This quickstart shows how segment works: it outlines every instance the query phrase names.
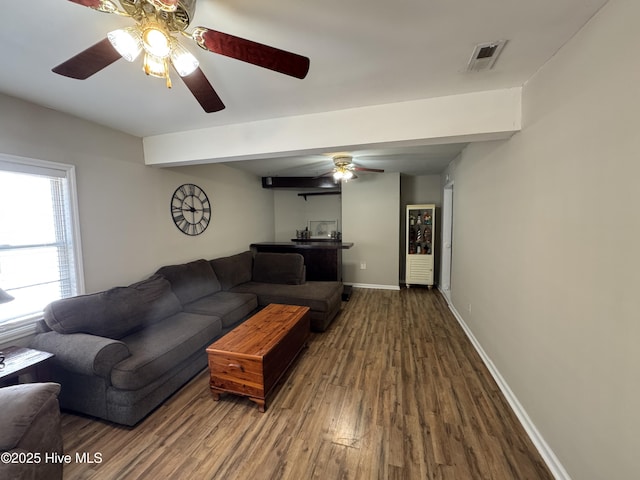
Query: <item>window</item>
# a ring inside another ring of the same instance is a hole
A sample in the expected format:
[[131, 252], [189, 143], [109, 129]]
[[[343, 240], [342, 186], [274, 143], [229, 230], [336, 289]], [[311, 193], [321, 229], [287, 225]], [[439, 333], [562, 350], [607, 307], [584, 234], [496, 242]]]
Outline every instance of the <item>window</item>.
[[75, 189], [75, 171], [74, 166], [8, 156], [0, 154], [0, 287], [15, 299], [0, 305], [0, 341], [4, 341], [13, 336], [20, 336], [33, 332], [33, 324], [41, 317], [44, 306], [55, 300], [84, 292]]

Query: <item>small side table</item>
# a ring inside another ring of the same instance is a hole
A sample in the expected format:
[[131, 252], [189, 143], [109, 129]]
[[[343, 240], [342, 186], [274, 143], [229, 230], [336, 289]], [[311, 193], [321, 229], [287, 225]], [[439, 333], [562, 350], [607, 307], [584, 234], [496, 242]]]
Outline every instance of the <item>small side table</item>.
[[30, 374], [32, 381], [41, 382], [50, 380], [50, 369], [49, 361], [54, 355], [50, 353], [24, 347], [11, 346], [6, 348], [0, 349], [5, 356], [4, 367], [0, 366], [0, 386], [4, 386], [12, 384], [19, 383], [19, 375]]

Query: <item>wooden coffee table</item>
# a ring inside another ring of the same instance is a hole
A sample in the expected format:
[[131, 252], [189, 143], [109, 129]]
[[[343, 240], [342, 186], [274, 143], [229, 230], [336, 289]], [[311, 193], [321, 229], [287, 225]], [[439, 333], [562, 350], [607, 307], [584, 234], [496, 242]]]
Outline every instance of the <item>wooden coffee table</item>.
[[308, 307], [277, 304], [271, 304], [206, 348], [210, 373], [210, 387], [215, 400], [219, 400], [221, 393], [231, 393], [248, 397], [258, 405], [259, 411], [264, 412], [266, 408], [266, 398], [306, 344], [310, 333], [310, 315]]

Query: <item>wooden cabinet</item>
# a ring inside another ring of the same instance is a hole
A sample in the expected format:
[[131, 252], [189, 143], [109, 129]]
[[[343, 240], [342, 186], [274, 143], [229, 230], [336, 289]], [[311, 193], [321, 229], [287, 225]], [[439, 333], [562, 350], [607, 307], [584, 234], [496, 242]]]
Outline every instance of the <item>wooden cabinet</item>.
[[435, 204], [421, 204], [419, 205], [407, 205], [406, 210], [406, 220], [407, 224], [406, 233], [406, 258], [405, 281], [408, 288], [412, 284], [432, 286], [434, 283], [434, 270], [435, 208]]

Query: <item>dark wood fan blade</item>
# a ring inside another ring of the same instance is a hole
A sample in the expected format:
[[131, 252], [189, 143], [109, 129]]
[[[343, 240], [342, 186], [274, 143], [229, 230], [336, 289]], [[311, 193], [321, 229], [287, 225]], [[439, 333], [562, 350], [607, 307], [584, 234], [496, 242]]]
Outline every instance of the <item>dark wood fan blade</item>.
[[187, 76], [181, 78], [185, 84], [203, 108], [205, 112], [209, 113], [219, 111], [226, 107], [200, 68], [197, 68], [194, 72]]
[[83, 80], [86, 79], [121, 58], [120, 54], [115, 50], [107, 38], [106, 38], [52, 69], [53, 72], [67, 77]]
[[362, 171], [380, 173], [384, 173], [384, 170], [382, 169], [374, 169], [370, 168], [360, 167], [355, 166], [354, 168], [353, 166], [353, 170], [358, 171]]
[[97, 9], [99, 8], [101, 4], [101, 0], [68, 0], [70, 1], [77, 4], [92, 8]]
[[300, 79], [305, 78], [308, 72], [310, 64], [309, 58], [228, 34], [198, 26], [194, 32], [193, 37], [199, 46], [209, 51], [230, 57]]

